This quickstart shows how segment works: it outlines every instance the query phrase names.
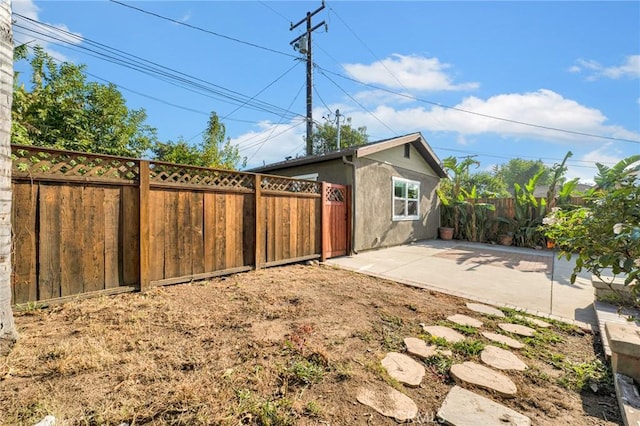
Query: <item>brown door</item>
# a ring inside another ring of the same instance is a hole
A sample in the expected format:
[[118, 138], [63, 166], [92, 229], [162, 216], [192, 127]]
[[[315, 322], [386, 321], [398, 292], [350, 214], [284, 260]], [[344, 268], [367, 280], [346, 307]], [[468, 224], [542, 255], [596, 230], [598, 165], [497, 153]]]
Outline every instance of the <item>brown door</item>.
[[323, 248], [322, 253], [322, 260], [347, 254], [349, 250], [350, 236], [350, 187], [336, 184], [323, 183], [323, 223], [322, 228], [323, 232], [322, 241]]

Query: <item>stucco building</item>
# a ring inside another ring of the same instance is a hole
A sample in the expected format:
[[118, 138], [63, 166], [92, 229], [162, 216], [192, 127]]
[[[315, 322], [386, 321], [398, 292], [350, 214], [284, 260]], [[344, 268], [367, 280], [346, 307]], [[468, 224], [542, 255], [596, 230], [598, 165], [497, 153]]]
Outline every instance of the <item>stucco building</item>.
[[255, 172], [323, 181], [352, 186], [352, 216], [351, 220], [352, 236], [351, 248], [357, 251], [397, 245], [417, 240], [436, 238], [439, 224], [439, 206], [435, 190], [441, 178], [446, 177], [440, 161], [421, 134], [415, 133], [370, 143], [325, 154], [298, 158], [264, 166], [251, 170]]

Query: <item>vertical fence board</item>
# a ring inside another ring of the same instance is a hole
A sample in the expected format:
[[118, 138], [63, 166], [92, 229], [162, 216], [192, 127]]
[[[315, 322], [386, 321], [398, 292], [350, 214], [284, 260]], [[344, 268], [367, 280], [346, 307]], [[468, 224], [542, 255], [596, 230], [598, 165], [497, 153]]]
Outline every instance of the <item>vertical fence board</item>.
[[149, 222], [150, 218], [149, 214], [150, 176], [150, 172], [149, 161], [139, 161], [139, 178], [138, 197], [137, 201], [139, 214], [139, 225], [138, 240], [139, 244], [138, 259], [139, 264], [138, 275], [139, 290], [143, 291], [149, 288], [150, 282], [149, 264], [151, 255], [150, 250], [150, 226]]
[[284, 250], [283, 245], [283, 230], [284, 226], [283, 205], [283, 199], [278, 196], [275, 197], [274, 216], [275, 221], [273, 225], [274, 229], [275, 248], [274, 253], [274, 260], [278, 261], [282, 259]]
[[139, 221], [140, 217], [139, 208], [139, 197], [138, 188], [126, 186], [122, 188], [122, 248], [121, 252], [122, 256], [121, 260], [123, 269], [123, 284], [128, 285], [137, 285], [139, 280], [139, 271], [140, 261], [139, 256], [140, 252], [139, 247], [139, 234], [140, 226]]
[[236, 197], [236, 209], [233, 214], [236, 219], [235, 226], [234, 225], [236, 243], [235, 258], [235, 267], [244, 266], [244, 255], [243, 251], [245, 247], [244, 231], [245, 223], [250, 219], [247, 217], [248, 209], [247, 201], [244, 195], [238, 194]]
[[104, 192], [103, 188], [87, 186], [83, 190], [83, 195], [81, 204], [84, 221], [81, 225], [83, 229], [83, 243], [81, 260], [83, 276], [84, 288], [84, 292], [101, 290], [105, 288], [104, 278], [105, 264], [104, 250], [105, 248], [105, 239], [103, 222], [104, 220]]
[[61, 226], [60, 220], [61, 214], [61, 188], [47, 184], [41, 184], [39, 190], [40, 194], [39, 203], [40, 232], [39, 245], [39, 269], [40, 275], [38, 284], [39, 288], [38, 295], [39, 299], [47, 299], [61, 296], [60, 244]]
[[38, 294], [36, 269], [37, 241], [36, 237], [38, 189], [39, 185], [30, 183], [14, 183], [12, 188], [13, 194], [12, 224], [13, 234], [13, 268], [12, 297], [13, 303], [23, 303], [29, 301], [37, 300]]
[[225, 256], [225, 268], [232, 268], [236, 266], [237, 234], [237, 213], [236, 209], [237, 197], [236, 195], [229, 195], [226, 200], [224, 214], [226, 223], [225, 232], [226, 247]]
[[289, 215], [290, 219], [289, 228], [289, 258], [293, 258], [300, 257], [300, 253], [298, 252], [297, 241], [298, 236], [297, 232], [298, 216], [299, 211], [298, 208], [298, 201], [299, 201], [297, 197], [290, 197], [289, 200]]
[[275, 219], [275, 197], [269, 196], [265, 198], [264, 206], [265, 210], [265, 222], [266, 224], [265, 229], [266, 251], [266, 262], [270, 262], [275, 260]]
[[191, 226], [192, 234], [191, 238], [192, 248], [190, 255], [192, 259], [192, 274], [200, 274], [205, 271], [204, 260], [204, 194], [201, 192], [194, 192], [191, 193]]
[[226, 268], [226, 251], [227, 247], [226, 232], [226, 204], [227, 198], [222, 194], [216, 194], [215, 197], [216, 223], [215, 228], [215, 270], [222, 270]]
[[165, 192], [160, 190], [152, 190], [150, 193], [150, 251], [149, 276], [151, 281], [165, 279]]
[[212, 272], [216, 270], [215, 252], [216, 232], [216, 211], [215, 194], [211, 193], [205, 193], [203, 202], [204, 216], [204, 267], [206, 272]]
[[104, 285], [105, 289], [119, 287], [121, 280], [119, 270], [119, 260], [118, 244], [120, 232], [120, 188], [104, 188], [103, 206], [104, 222]]
[[191, 230], [191, 203], [190, 194], [185, 191], [178, 191], [178, 206], [176, 228], [178, 235], [178, 271], [177, 276], [182, 276], [191, 275], [192, 271], [191, 257], [190, 255], [192, 231]]
[[177, 223], [178, 201], [178, 191], [164, 191], [165, 202], [164, 213], [164, 233], [165, 237], [164, 242], [164, 250], [165, 254], [164, 259], [164, 279], [177, 277], [179, 268], [178, 247], [178, 230]]
[[60, 199], [61, 207], [61, 231], [60, 235], [61, 253], [60, 257], [61, 279], [61, 296], [68, 296], [82, 293], [84, 288], [83, 284], [82, 263], [84, 235], [88, 230], [83, 224], [84, 218], [82, 205], [84, 188], [81, 186], [63, 186], [61, 189]]
[[291, 198], [287, 197], [281, 197], [282, 213], [282, 221], [279, 225], [282, 229], [282, 235], [281, 239], [282, 249], [281, 256], [278, 260], [286, 259], [291, 257], [290, 243], [291, 225]]
[[236, 207], [236, 211], [234, 214], [237, 218], [235, 227], [236, 233], [236, 266], [244, 266], [244, 255], [243, 251], [245, 247], [245, 243], [244, 232], [245, 224], [250, 218], [246, 215], [249, 213], [247, 201], [245, 195], [238, 194], [237, 198]]
[[264, 261], [264, 257], [266, 253], [266, 246], [265, 229], [266, 215], [264, 214], [266, 210], [262, 208], [265, 199], [262, 196], [262, 179], [260, 175], [255, 175], [255, 188], [253, 209], [254, 213], [253, 220], [255, 237], [254, 238], [254, 264], [256, 269], [261, 268]]
[[243, 266], [249, 266], [253, 265], [258, 268], [256, 261], [256, 252], [258, 243], [256, 230], [257, 216], [255, 195], [250, 194], [243, 195], [244, 201], [243, 221], [242, 225], [243, 257]]
[[315, 253], [322, 253], [322, 206], [324, 198], [317, 198], [315, 204], [315, 215], [311, 217], [313, 224], [313, 231], [310, 235], [314, 238], [315, 246]]
[[302, 216], [300, 219], [300, 239], [301, 243], [300, 245], [302, 254], [305, 256], [312, 254], [310, 241], [309, 234], [309, 216], [311, 213], [311, 203], [313, 203], [313, 198], [305, 198], [303, 201], [304, 210], [302, 212]]

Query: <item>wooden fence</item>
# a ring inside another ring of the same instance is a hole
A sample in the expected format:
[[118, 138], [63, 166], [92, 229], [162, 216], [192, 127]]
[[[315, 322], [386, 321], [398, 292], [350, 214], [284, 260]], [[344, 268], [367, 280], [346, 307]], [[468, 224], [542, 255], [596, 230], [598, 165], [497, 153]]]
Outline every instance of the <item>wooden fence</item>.
[[[479, 203], [486, 203], [491, 204], [495, 206], [495, 210], [492, 214], [492, 217], [496, 217], [515, 218], [515, 198], [484, 198], [473, 201]], [[568, 204], [580, 205], [584, 204], [583, 198], [579, 197], [571, 197]], [[540, 203], [544, 199], [546, 200], [546, 198], [535, 198]]]
[[185, 166], [166, 163], [23, 146], [13, 146], [13, 303], [75, 297], [86, 292], [115, 293], [193, 280], [322, 257], [322, 235], [323, 183], [272, 176]]
[[[499, 217], [515, 219], [515, 198], [480, 198], [482, 199], [469, 200], [470, 203], [484, 203], [494, 205], [496, 210], [487, 212], [487, 222], [489, 224], [484, 236], [486, 241], [495, 240], [500, 232], [500, 223], [495, 219]], [[581, 197], [571, 197], [569, 200], [569, 204], [581, 206], [584, 205], [584, 199]], [[539, 204], [546, 197], [536, 198]], [[538, 213], [537, 210], [530, 212], [536, 217]]]

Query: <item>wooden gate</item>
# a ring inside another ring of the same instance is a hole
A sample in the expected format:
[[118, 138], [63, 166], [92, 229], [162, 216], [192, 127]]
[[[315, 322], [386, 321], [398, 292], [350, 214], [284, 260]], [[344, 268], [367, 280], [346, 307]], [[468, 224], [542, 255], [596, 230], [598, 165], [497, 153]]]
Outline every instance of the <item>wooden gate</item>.
[[322, 228], [322, 260], [333, 257], [345, 255], [349, 252], [351, 230], [350, 223], [350, 215], [351, 187], [342, 185], [327, 183], [323, 183]]

